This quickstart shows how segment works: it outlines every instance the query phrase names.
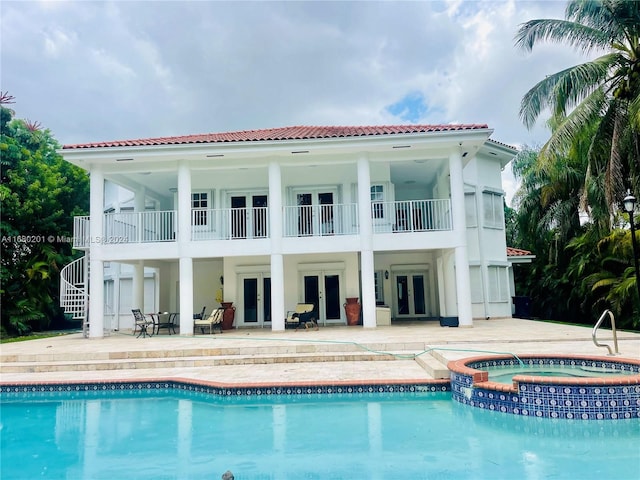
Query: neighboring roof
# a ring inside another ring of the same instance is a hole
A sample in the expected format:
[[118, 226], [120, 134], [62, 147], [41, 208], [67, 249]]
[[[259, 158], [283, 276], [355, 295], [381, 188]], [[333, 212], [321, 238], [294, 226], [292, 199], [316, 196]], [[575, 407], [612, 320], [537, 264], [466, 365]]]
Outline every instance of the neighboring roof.
[[512, 264], [517, 263], [531, 263], [534, 258], [535, 260], [535, 255], [532, 254], [532, 252], [525, 250], [511, 247], [507, 247], [507, 257], [508, 261]]
[[299, 126], [254, 130], [181, 136], [99, 142], [80, 144], [65, 145], [62, 149], [82, 149], [112, 147], [121, 147], [208, 143], [252, 142], [265, 141], [292, 140], [355, 137], [438, 132], [475, 130], [488, 129], [488, 124], [450, 124], [448, 125], [398, 125], [376, 126]]
[[532, 252], [525, 250], [511, 247], [507, 247], [507, 256], [528, 256], [532, 255]]

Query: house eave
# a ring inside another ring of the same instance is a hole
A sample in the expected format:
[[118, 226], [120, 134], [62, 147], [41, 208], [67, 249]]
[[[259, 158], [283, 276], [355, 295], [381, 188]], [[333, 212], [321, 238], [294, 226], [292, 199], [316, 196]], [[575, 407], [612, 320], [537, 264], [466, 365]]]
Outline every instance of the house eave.
[[424, 151], [431, 149], [446, 149], [459, 148], [461, 153], [468, 152], [470, 158], [484, 146], [493, 130], [484, 129], [410, 133], [353, 137], [226, 142], [186, 144], [124, 146], [106, 146], [76, 149], [61, 149], [57, 151], [65, 160], [88, 170], [91, 165], [136, 164], [166, 162], [181, 160], [208, 162], [225, 159], [260, 158], [277, 156], [285, 159], [289, 157], [292, 163], [297, 163], [301, 157], [342, 154]]

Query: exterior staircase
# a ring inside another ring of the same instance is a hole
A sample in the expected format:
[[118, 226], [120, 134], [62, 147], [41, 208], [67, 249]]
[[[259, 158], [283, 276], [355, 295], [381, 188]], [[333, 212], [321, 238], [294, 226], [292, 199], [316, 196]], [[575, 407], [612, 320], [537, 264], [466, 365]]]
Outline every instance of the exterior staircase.
[[60, 294], [60, 305], [65, 313], [71, 315], [72, 319], [81, 321], [83, 334], [87, 338], [89, 334], [89, 318], [88, 314], [89, 302], [89, 291], [88, 287], [89, 273], [89, 257], [88, 252], [85, 255], [75, 260], [64, 267], [61, 271]]

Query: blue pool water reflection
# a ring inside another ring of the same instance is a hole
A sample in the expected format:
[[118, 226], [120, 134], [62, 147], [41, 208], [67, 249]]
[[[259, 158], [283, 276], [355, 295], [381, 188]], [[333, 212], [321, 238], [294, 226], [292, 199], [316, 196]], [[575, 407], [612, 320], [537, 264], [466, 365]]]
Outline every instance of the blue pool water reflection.
[[225, 470], [233, 471], [237, 480], [258, 479], [482, 479], [510, 478], [531, 479], [637, 479], [640, 462], [640, 419], [614, 421], [574, 421], [516, 416], [472, 408], [452, 401], [450, 393], [387, 393], [236, 396], [226, 397], [170, 389], [152, 391], [21, 394], [3, 395], [0, 413], [1, 479], [218, 479]]

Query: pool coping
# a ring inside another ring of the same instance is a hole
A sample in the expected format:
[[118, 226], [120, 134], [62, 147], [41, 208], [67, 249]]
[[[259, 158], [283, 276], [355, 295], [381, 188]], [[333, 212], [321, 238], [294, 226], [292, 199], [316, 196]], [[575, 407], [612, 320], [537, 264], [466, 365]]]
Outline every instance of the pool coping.
[[554, 384], [561, 380], [563, 384], [578, 386], [640, 385], [640, 374], [609, 378], [597, 377], [586, 377], [580, 378], [527, 375], [514, 375], [512, 385], [490, 381], [488, 372], [480, 369], [469, 367], [468, 364], [495, 360], [520, 359], [554, 359], [577, 360], [630, 364], [640, 367], [640, 360], [622, 357], [557, 354], [522, 354], [517, 356], [504, 354], [502, 355], [488, 354], [480, 356], [468, 357], [448, 362], [447, 367], [451, 372], [472, 376], [473, 384], [488, 389], [505, 392], [517, 393], [519, 382], [546, 384]]

